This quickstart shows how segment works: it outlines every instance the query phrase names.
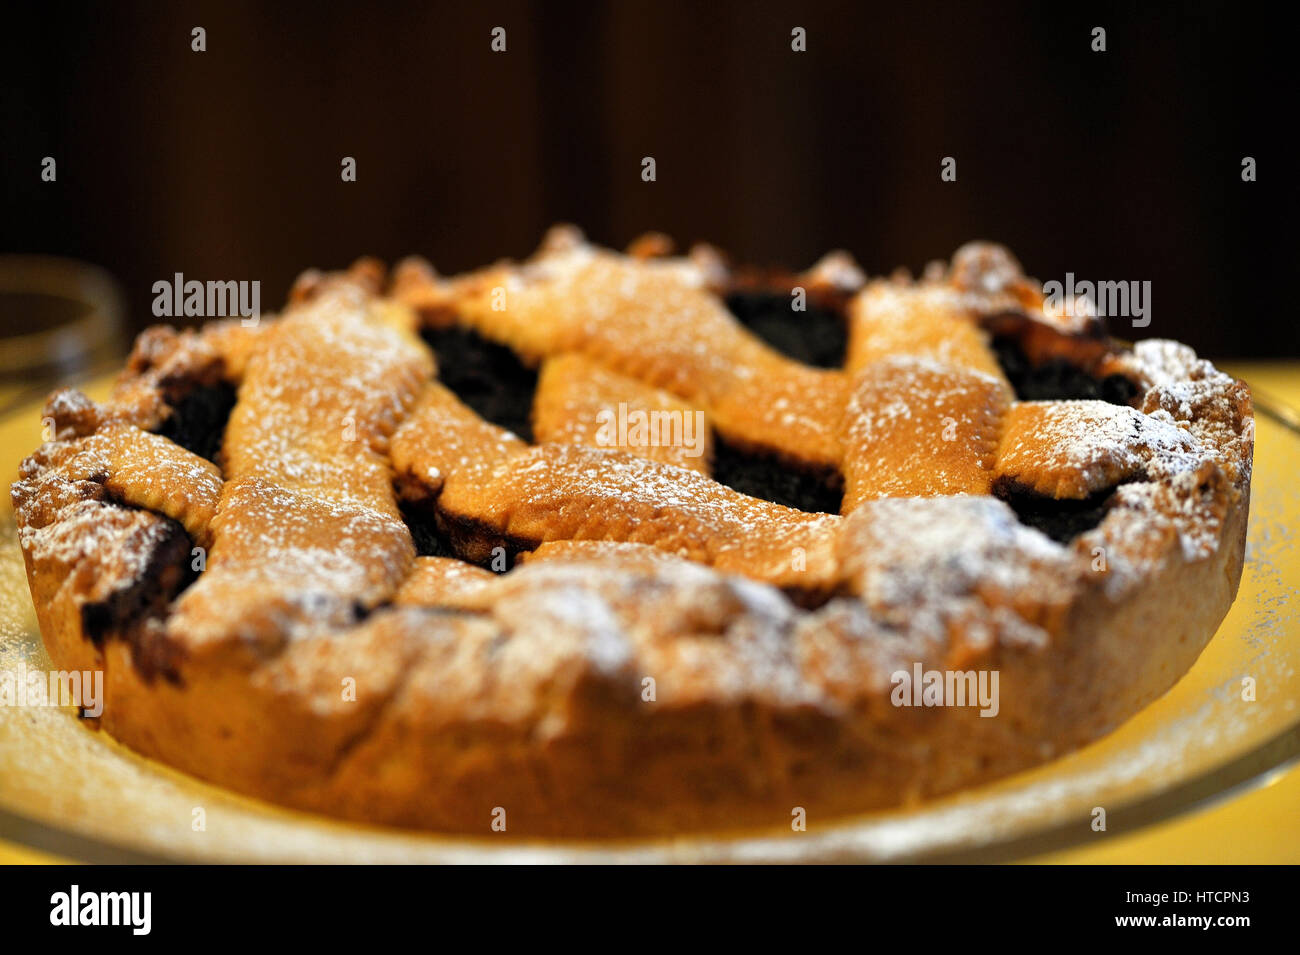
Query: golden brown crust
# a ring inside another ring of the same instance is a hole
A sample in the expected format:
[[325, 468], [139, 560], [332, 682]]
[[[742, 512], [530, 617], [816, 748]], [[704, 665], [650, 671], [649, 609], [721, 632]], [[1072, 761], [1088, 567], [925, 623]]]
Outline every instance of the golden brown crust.
[[[13, 494], [38, 620], [57, 665], [106, 669], [105, 729], [144, 753], [246, 793], [347, 818], [453, 831], [487, 831], [500, 807], [513, 835], [605, 836], [785, 822], [796, 805], [824, 816], [924, 798], [1012, 772], [1096, 738], [1168, 688], [1195, 658], [1234, 597], [1244, 550], [1253, 427], [1248, 391], [1177, 344], [1147, 341], [1128, 352], [1042, 311], [1042, 297], [1003, 250], [963, 248], [948, 272], [914, 285], [872, 283], [851, 309], [849, 370], [818, 372], [777, 355], [730, 320], [717, 298], [719, 259], [705, 250], [674, 260], [661, 240], [641, 242], [630, 259], [591, 249], [565, 231], [532, 262], [445, 281], [419, 265], [404, 265], [384, 299], [382, 270], [367, 262], [342, 275], [305, 276], [284, 316], [251, 329], [225, 324], [194, 333], [148, 332], [113, 398], [102, 407], [68, 391], [50, 399], [51, 440], [25, 462]], [[592, 441], [585, 413], [608, 401], [654, 399], [668, 410], [705, 410], [726, 438], [846, 475], [845, 516], [810, 514], [744, 496], [709, 479], [706, 460], [694, 468]], [[484, 422], [434, 379], [434, 359], [414, 334], [415, 311], [429, 324], [462, 322], [546, 365], [535, 411], [540, 446]], [[1016, 402], [987, 347], [987, 334], [1014, 335], [1027, 355], [1067, 356], [1086, 369], [1126, 375], [1140, 386], [1135, 408], [1091, 402]], [[893, 706], [892, 675], [915, 667], [999, 672], [1000, 714], [988, 719], [972, 708]], [[223, 381], [240, 388], [217, 467], [157, 436], [185, 391]], [[1064, 546], [1023, 525], [993, 491], [999, 481], [1045, 497], [1078, 499], [1115, 487], [1105, 519]], [[532, 553], [500, 575], [449, 557], [418, 557], [399, 502], [428, 511], [460, 555], [488, 561], [497, 545]], [[849, 263], [835, 258], [807, 274], [826, 285], [861, 286]], [[877, 418], [898, 402], [892, 427]], [[498, 286], [510, 304], [492, 310]]]

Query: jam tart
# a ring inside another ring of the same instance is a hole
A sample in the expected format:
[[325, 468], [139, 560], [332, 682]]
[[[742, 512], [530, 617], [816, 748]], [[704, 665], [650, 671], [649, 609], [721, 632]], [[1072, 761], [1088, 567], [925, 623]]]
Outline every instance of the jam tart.
[[[49, 439], [24, 462], [11, 494], [41, 630], [56, 667], [106, 672], [103, 729], [142, 753], [247, 794], [348, 819], [453, 832], [488, 832], [497, 819], [518, 836], [620, 836], [787, 824], [796, 806], [815, 820], [937, 796], [1038, 764], [1104, 734], [1170, 687], [1198, 656], [1234, 598], [1242, 567], [1254, 434], [1248, 389], [1173, 341], [1119, 345], [1095, 319], [1059, 316], [1004, 248], [971, 243], [915, 281], [904, 275], [868, 281], [848, 256], [836, 252], [800, 275], [733, 267], [707, 246], [676, 257], [664, 237], [650, 235], [619, 255], [558, 227], [532, 258], [445, 278], [421, 261], [302, 275], [279, 317], [144, 332], [112, 394], [102, 405], [68, 389], [48, 399]], [[997, 672], [997, 714], [969, 706], [896, 706], [899, 672]]]

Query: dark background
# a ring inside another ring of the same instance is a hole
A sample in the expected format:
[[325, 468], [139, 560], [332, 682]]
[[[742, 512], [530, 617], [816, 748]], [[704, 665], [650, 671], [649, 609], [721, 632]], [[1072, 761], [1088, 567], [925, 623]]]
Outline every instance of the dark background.
[[[1207, 354], [1275, 357], [1300, 355], [1300, 323], [1292, 304], [1296, 171], [1288, 134], [1295, 121], [1294, 44], [1269, 5], [896, 4], [737, 2], [660, 2], [580, 6], [556, 3], [224, 4], [116, 3], [93, 6], [10, 6], [4, 16], [0, 251], [58, 253], [105, 265], [122, 279], [136, 326], [150, 322], [151, 284], [160, 278], [261, 279], [264, 308], [276, 306], [301, 268], [342, 266], [364, 252], [391, 260], [418, 251], [446, 273], [529, 252], [554, 220], [576, 221], [597, 241], [620, 246], [649, 228], [720, 244], [738, 260], [803, 267], [831, 246], [847, 247], [871, 273], [919, 267], [975, 237], [1003, 240], [1038, 277], [1152, 281], [1152, 335], [1182, 338]], [[940, 182], [942, 156], [957, 158], [958, 182]], [[44, 155], [57, 157], [58, 182], [39, 181]], [[344, 155], [357, 157], [358, 182], [339, 180]], [[808, 52], [789, 50], [794, 25], [808, 29]], [[190, 51], [192, 26], [207, 28], [207, 53]], [[489, 51], [493, 26], [507, 29], [508, 52]], [[1090, 52], [1093, 26], [1106, 27], [1108, 52]], [[1259, 182], [1242, 183], [1240, 162], [1255, 156]], [[642, 182], [640, 160], [655, 156], [659, 181]]]

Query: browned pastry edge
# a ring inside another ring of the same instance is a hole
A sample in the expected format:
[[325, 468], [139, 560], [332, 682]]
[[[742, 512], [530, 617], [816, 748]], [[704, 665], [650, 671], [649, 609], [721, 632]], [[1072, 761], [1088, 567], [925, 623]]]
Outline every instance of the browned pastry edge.
[[[1174, 345], [1153, 345], [1125, 355], [1111, 346], [1086, 361], [1121, 366], [1147, 385], [1141, 406], [1193, 424], [1222, 457], [1194, 473], [1132, 484], [1102, 524], [1067, 547], [1029, 547], [1006, 506], [990, 499], [883, 500], [845, 520], [844, 596], [805, 612], [768, 587], [673, 559], [646, 561], [638, 555], [559, 553], [458, 593], [455, 609], [380, 608], [354, 627], [290, 642], [266, 657], [230, 645], [190, 657], [161, 631], [159, 600], [183, 585], [189, 551], [174, 520], [117, 504], [101, 482], [71, 479], [62, 468], [70, 443], [102, 426], [73, 399], [55, 410], [61, 438], [27, 460], [13, 494], [41, 631], [57, 667], [106, 670], [105, 729], [140, 752], [239, 791], [288, 805], [358, 820], [449, 831], [488, 832], [497, 806], [506, 810], [510, 835], [575, 837], [662, 834], [729, 826], [786, 826], [794, 806], [805, 807], [813, 820], [940, 795], [1028, 767], [1103, 735], [1170, 687], [1193, 662], [1234, 599], [1243, 565], [1253, 432], [1248, 393]], [[901, 708], [890, 705], [889, 674], [914, 662], [926, 668], [998, 669], [1002, 713], [986, 720], [973, 708]], [[875, 536], [875, 515], [920, 519], [928, 510], [964, 529], [983, 529], [992, 540], [941, 539], [935, 548]], [[150, 365], [122, 385], [131, 400], [127, 422], [156, 427], [176, 385]], [[102, 632], [94, 607], [110, 617], [116, 601], [144, 601], [128, 633]], [[71, 539], [94, 526], [94, 547], [32, 548], [33, 534], [66, 527]], [[943, 570], [968, 555], [974, 572], [950, 577]], [[1201, 421], [1235, 402], [1232, 421]], [[659, 699], [643, 700], [645, 677], [655, 678]], [[341, 699], [340, 685], [356, 680], [356, 702]], [[204, 353], [205, 339], [164, 358]], [[200, 380], [223, 373], [209, 354]], [[887, 552], [859, 567], [853, 556], [872, 550]], [[159, 579], [161, 594], [141, 594], [140, 584]], [[989, 570], [1019, 574], [1014, 589]], [[1098, 546], [1107, 569], [1091, 571]]]

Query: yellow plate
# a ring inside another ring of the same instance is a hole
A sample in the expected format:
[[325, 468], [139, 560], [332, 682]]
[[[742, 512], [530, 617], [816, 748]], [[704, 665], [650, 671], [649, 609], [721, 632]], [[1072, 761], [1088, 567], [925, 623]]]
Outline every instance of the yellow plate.
[[[1295, 539], [1300, 522], [1300, 415], [1257, 397], [1257, 442], [1246, 566], [1239, 596], [1215, 638], [1188, 674], [1172, 690], [1112, 734], [1074, 754], [1028, 772], [913, 809], [830, 821], [810, 819], [807, 832], [772, 831], [618, 843], [522, 842], [506, 836], [462, 838], [362, 827], [292, 812], [234, 795], [137, 756], [101, 733], [89, 732], [68, 709], [0, 707], [0, 838], [85, 861], [243, 861], [349, 862], [1005, 860], [1089, 842], [1163, 820], [1274, 777], [1300, 754], [1300, 558]], [[36, 626], [9, 512], [0, 509], [0, 670], [50, 668]], [[34, 406], [0, 421], [5, 484], [15, 471], [19, 459], [39, 442], [39, 410]], [[1092, 827], [1098, 807], [1107, 813], [1104, 837]], [[1243, 679], [1255, 680], [1255, 700], [1243, 699]]]

